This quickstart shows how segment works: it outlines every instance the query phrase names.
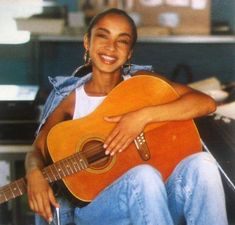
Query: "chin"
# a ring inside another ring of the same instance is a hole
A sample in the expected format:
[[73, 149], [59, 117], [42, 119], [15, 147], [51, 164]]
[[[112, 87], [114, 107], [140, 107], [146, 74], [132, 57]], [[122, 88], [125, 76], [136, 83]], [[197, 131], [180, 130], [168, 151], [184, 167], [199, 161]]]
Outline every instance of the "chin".
[[120, 66], [116, 67], [118, 66], [107, 65], [103, 65], [103, 66], [99, 68], [100, 71], [104, 73], [114, 73], [118, 71], [121, 71]]

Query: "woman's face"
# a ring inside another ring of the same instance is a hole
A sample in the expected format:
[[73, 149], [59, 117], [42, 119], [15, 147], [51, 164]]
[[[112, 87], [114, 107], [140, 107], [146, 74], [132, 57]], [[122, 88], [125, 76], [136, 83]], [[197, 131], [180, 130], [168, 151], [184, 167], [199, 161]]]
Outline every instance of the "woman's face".
[[133, 39], [132, 28], [127, 19], [121, 15], [113, 14], [109, 14], [100, 19], [97, 24], [93, 27], [91, 31], [91, 36], [89, 40], [86, 35], [84, 39], [84, 44], [85, 48], [89, 51], [89, 54], [91, 58], [93, 67], [103, 72], [111, 73], [115, 71], [120, 70], [121, 66], [127, 62], [131, 58], [132, 50], [132, 45]]

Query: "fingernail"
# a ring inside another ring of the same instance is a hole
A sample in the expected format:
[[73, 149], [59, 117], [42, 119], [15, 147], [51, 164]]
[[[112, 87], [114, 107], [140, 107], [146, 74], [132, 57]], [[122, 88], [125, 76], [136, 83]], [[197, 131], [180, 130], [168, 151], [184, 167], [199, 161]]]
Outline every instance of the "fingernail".
[[50, 225], [52, 223], [53, 219], [51, 216], [48, 221]]
[[107, 151], [106, 149], [105, 154], [108, 155], [109, 153], [108, 149]]
[[105, 144], [104, 143], [103, 148], [107, 148], [107, 144]]

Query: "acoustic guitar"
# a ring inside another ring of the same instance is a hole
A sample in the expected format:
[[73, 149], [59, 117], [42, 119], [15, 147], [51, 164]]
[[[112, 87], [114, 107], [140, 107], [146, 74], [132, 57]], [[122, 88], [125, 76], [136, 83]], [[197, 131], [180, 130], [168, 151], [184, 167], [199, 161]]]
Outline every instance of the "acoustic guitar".
[[[137, 165], [144, 164], [149, 164], [155, 167], [161, 172], [164, 179], [168, 177], [179, 162], [188, 155], [201, 151], [201, 146], [199, 134], [193, 120], [153, 123], [146, 126], [142, 134], [140, 134], [130, 146], [121, 153], [119, 153], [114, 156], [105, 155], [105, 149], [103, 149], [103, 143], [105, 139], [114, 127], [116, 123], [111, 123], [104, 120], [104, 116], [111, 116], [120, 115], [143, 108], [143, 107], [164, 104], [173, 101], [179, 97], [175, 90], [166, 82], [158, 77], [143, 75], [139, 75], [122, 82], [113, 89], [97, 109], [93, 112], [85, 117], [79, 119], [64, 121], [54, 126], [50, 131], [47, 138], [47, 147], [53, 163], [42, 170], [45, 177], [50, 183], [61, 179], [68, 191], [76, 199], [87, 203], [91, 201], [106, 187], [131, 168]], [[26, 192], [26, 178], [22, 178], [0, 188], [0, 204], [21, 195]]]

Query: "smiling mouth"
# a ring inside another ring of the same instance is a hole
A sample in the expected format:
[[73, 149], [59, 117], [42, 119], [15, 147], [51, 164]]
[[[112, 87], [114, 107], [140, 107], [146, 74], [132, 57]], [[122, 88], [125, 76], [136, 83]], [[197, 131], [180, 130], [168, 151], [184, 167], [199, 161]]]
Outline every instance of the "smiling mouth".
[[110, 56], [101, 54], [100, 56], [103, 62], [107, 64], [112, 64], [116, 62], [117, 58], [115, 57]]

